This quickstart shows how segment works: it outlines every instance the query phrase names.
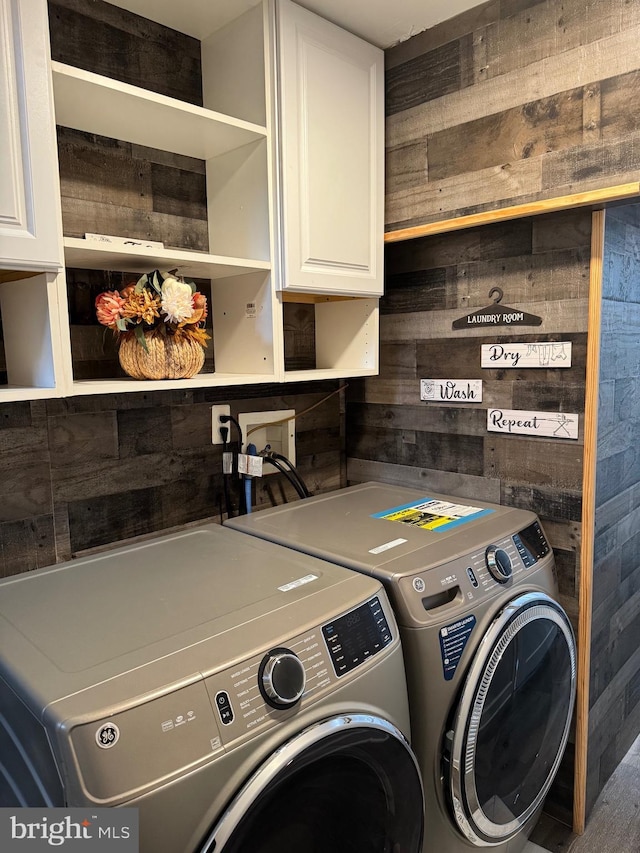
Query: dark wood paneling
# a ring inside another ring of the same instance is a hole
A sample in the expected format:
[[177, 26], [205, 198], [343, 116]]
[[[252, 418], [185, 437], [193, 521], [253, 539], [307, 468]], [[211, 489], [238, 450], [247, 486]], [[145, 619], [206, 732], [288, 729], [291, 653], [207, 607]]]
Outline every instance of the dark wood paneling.
[[202, 106], [200, 44], [198, 40], [148, 20], [101, 0], [49, 0], [49, 13], [52, 59], [194, 104]]
[[574, 147], [582, 142], [583, 105], [582, 89], [578, 88], [472, 121], [427, 136], [428, 164], [428, 180], [434, 181], [511, 162], [537, 157], [550, 152]]
[[461, 82], [461, 68], [460, 54], [463, 49], [469, 49], [464, 38], [438, 47], [433, 50], [418, 56], [397, 67], [387, 69], [385, 80], [385, 98], [386, 114], [391, 115], [458, 90]]
[[85, 233], [99, 233], [164, 242], [168, 246], [208, 251], [208, 236], [206, 218], [206, 188], [203, 162], [178, 155], [167, 155], [155, 150], [96, 135], [58, 127], [58, 141], [63, 227], [66, 236], [83, 237]]
[[[211, 403], [230, 403], [233, 413], [292, 408], [297, 412], [297, 467], [314, 494], [345, 486], [343, 395], [334, 393], [340, 382], [307, 382], [284, 387], [275, 385], [252, 386], [250, 398], [245, 387], [133, 393], [0, 405], [0, 577], [53, 564], [85, 550], [204, 519], [220, 520], [224, 509], [221, 446], [211, 444]], [[255, 485], [256, 500], [261, 504], [298, 497], [278, 473]]]
[[635, 693], [640, 667], [638, 640], [640, 636], [640, 533], [640, 463], [637, 452], [637, 438], [640, 431], [640, 415], [636, 392], [640, 381], [640, 315], [637, 282], [640, 269], [640, 205], [608, 211], [606, 219], [602, 291], [601, 377], [605, 393], [599, 404], [600, 421], [596, 478], [596, 536], [594, 545], [593, 600], [593, 638], [591, 660], [587, 806], [592, 807], [601, 789], [640, 730], [640, 707]]
[[[388, 120], [387, 230], [412, 226], [637, 180], [640, 169], [640, 120], [627, 106], [638, 98], [640, 67], [636, 49], [640, 22], [639, 4], [619, 0], [603, 0], [595, 4], [580, 0], [548, 0], [536, 3], [488, 3], [437, 26], [387, 51]], [[421, 70], [441, 68], [443, 73], [435, 79], [420, 80]]]

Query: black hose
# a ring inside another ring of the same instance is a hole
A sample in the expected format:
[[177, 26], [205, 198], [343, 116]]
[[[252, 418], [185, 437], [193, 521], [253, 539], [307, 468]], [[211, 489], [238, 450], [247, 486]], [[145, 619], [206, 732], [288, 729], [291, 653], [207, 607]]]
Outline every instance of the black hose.
[[304, 493], [304, 497], [310, 497], [311, 494], [302, 477], [296, 468], [287, 457], [275, 451], [271, 451], [268, 456], [278, 460], [287, 466], [292, 475], [294, 476]]
[[298, 494], [300, 498], [305, 498], [309, 496], [303, 489], [299, 482], [295, 478], [289, 469], [277, 459], [270, 456], [264, 456], [264, 462], [268, 462], [278, 469], [281, 473], [285, 475]]

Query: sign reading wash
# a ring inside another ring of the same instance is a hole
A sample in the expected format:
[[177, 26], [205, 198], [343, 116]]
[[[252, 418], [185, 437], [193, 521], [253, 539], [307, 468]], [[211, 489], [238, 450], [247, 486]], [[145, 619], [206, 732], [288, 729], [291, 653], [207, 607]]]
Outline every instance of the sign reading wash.
[[488, 409], [487, 414], [487, 430], [495, 432], [557, 438], [578, 439], [578, 415], [565, 413], [498, 409]]
[[44, 808], [0, 808], [0, 850], [9, 853], [41, 853], [55, 849], [82, 853], [138, 853], [138, 810], [134, 808]]
[[424, 401], [470, 403], [482, 401], [482, 380], [436, 379], [420, 379], [420, 399]]

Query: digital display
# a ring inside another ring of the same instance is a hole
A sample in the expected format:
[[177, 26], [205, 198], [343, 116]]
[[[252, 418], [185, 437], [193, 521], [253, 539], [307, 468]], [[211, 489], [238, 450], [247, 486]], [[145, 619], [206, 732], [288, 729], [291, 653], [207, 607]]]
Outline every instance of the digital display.
[[352, 670], [382, 649], [392, 641], [392, 634], [378, 597], [374, 597], [370, 601], [325, 625], [322, 629], [324, 638], [331, 657], [336, 675], [341, 676]]
[[524, 563], [527, 568], [533, 565], [540, 559], [545, 556], [550, 552], [550, 548], [538, 522], [535, 522], [512, 537], [522, 558]]

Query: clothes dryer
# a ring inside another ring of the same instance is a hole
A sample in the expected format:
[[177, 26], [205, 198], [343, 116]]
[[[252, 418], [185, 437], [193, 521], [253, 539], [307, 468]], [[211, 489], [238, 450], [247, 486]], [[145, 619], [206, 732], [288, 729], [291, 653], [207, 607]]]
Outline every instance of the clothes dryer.
[[334, 562], [382, 580], [399, 622], [407, 672], [413, 743], [422, 771], [425, 791], [425, 853], [470, 853], [477, 848], [492, 847], [498, 852], [522, 849], [557, 771], [567, 741], [574, 703], [576, 668], [575, 638], [568, 618], [558, 602], [553, 555], [538, 518], [532, 513], [478, 501], [432, 494], [371, 482], [228, 521], [234, 528]]
[[408, 744], [409, 720], [405, 674], [397, 625], [380, 582], [216, 525], [205, 526], [0, 581], [0, 807], [78, 807], [93, 815], [99, 805], [139, 809], [141, 853], [327, 853], [388, 853], [419, 853], [422, 837], [423, 793], [416, 760]]

